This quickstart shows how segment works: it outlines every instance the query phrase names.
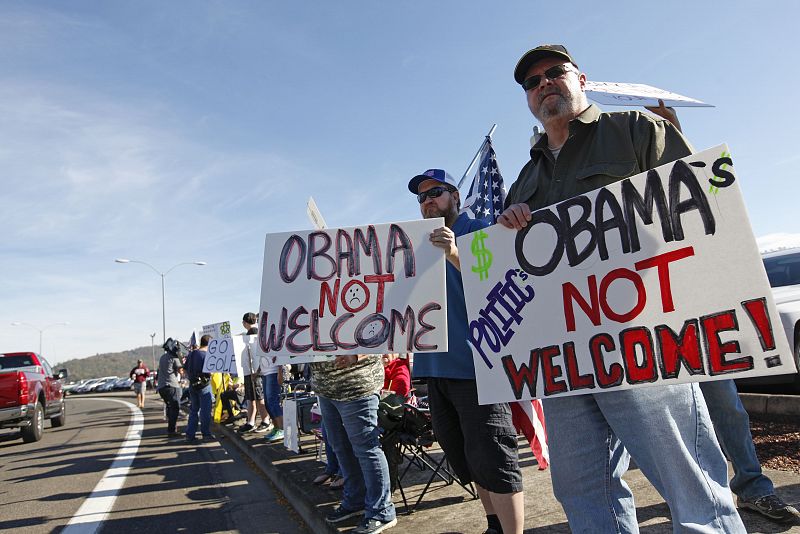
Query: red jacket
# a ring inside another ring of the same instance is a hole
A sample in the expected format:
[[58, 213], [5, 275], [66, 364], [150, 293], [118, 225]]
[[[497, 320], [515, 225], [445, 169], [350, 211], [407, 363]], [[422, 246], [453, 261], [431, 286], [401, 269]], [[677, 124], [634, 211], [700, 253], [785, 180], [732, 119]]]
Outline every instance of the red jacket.
[[401, 358], [397, 358], [384, 367], [385, 375], [385, 379], [383, 389], [392, 391], [404, 397], [407, 397], [411, 388], [411, 374], [407, 359]]

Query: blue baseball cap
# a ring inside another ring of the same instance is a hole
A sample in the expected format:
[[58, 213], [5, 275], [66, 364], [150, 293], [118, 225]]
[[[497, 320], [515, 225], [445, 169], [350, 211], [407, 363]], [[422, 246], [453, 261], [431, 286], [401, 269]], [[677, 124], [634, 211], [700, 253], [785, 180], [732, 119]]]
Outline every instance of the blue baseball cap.
[[442, 169], [429, 169], [423, 173], [415, 176], [411, 179], [408, 185], [408, 189], [414, 194], [418, 194], [418, 188], [421, 183], [427, 180], [435, 180], [447, 185], [449, 185], [456, 190], [458, 189], [457, 183], [451, 175]]

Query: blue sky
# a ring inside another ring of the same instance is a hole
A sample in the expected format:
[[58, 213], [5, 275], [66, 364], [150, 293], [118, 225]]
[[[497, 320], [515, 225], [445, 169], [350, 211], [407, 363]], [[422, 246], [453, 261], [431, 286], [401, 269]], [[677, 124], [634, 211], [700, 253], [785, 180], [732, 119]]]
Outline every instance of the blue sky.
[[729, 143], [756, 236], [800, 232], [796, 204], [800, 193], [798, 131], [792, 111], [800, 76], [795, 66], [798, 6], [793, 2], [708, 4], [676, 2], [661, 5], [639, 2], [546, 4], [542, 2], [281, 2], [235, 1], [159, 2], [3, 2], [0, 6], [0, 201], [0, 337], [3, 351], [37, 349], [37, 331], [9, 325], [16, 320], [41, 326], [69, 321], [44, 332], [44, 354], [54, 361], [147, 345], [153, 332], [161, 339], [160, 278], [144, 265], [113, 263], [118, 256], [148, 262], [163, 271], [180, 262], [204, 260], [208, 266], [180, 266], [166, 277], [167, 334], [185, 339], [193, 327], [224, 320], [238, 321], [244, 311], [258, 310], [264, 234], [310, 227], [304, 208], [312, 194], [330, 227], [419, 218], [416, 202], [406, 189], [408, 178], [430, 167], [443, 167], [459, 178], [490, 126], [497, 122], [494, 145], [505, 181], [511, 184], [527, 158], [533, 119], [511, 74], [520, 54], [540, 43], [565, 43], [591, 80], [648, 83], [712, 103], [716, 108], [679, 110], [684, 131], [697, 149]]

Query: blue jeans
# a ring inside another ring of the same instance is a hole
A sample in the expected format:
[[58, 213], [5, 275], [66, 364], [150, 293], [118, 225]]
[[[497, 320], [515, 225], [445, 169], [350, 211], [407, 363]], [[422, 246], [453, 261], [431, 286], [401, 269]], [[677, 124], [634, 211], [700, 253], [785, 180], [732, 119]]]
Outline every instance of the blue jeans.
[[725, 454], [733, 465], [734, 476], [730, 483], [732, 492], [743, 499], [752, 500], [775, 493], [772, 481], [763, 475], [753, 442], [749, 417], [741, 402], [733, 379], [700, 383], [700, 388], [705, 398], [717, 437]]
[[323, 418], [321, 425], [321, 435], [325, 446], [326, 462], [326, 467], [325, 471], [328, 475], [332, 476], [341, 474], [338, 460], [334, 451], [327, 437], [327, 432], [325, 428], [325, 422]]
[[278, 382], [278, 376], [277, 372], [272, 374], [264, 375], [261, 376], [264, 393], [264, 400], [268, 413], [271, 418], [282, 417], [283, 413], [280, 401], [281, 386]]
[[189, 386], [190, 409], [187, 424], [186, 435], [188, 439], [193, 439], [196, 435], [199, 415], [200, 430], [203, 436], [210, 436], [211, 432], [210, 428], [211, 422], [211, 409], [214, 396], [213, 396], [211, 384], [199, 391]]
[[318, 397], [327, 437], [335, 452], [344, 481], [342, 505], [343, 509], [352, 511], [364, 509], [366, 518], [374, 518], [384, 522], [395, 519], [395, 509], [391, 500], [388, 464], [379, 442], [380, 431], [377, 425], [377, 410], [379, 398], [376, 393], [362, 398], [350, 401], [336, 401], [322, 396]]
[[674, 532], [706, 533], [711, 532], [746, 533], [727, 485], [727, 464], [720, 450], [703, 397], [697, 384], [679, 384], [547, 399], [543, 399], [551, 461], [551, 474], [554, 492], [565, 511], [572, 533], [635, 533], [639, 532], [633, 495], [622, 477], [632, 457], [642, 472], [666, 501], [671, 511]]

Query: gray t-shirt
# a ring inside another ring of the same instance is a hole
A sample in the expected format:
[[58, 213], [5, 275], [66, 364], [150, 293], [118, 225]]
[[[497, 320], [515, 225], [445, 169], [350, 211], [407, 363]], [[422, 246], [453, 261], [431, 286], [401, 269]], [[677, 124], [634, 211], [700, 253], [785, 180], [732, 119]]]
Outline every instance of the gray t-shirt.
[[160, 358], [158, 372], [158, 380], [157, 389], [169, 386], [176, 388], [180, 387], [180, 379], [179, 370], [183, 367], [180, 358], [166, 351]]

